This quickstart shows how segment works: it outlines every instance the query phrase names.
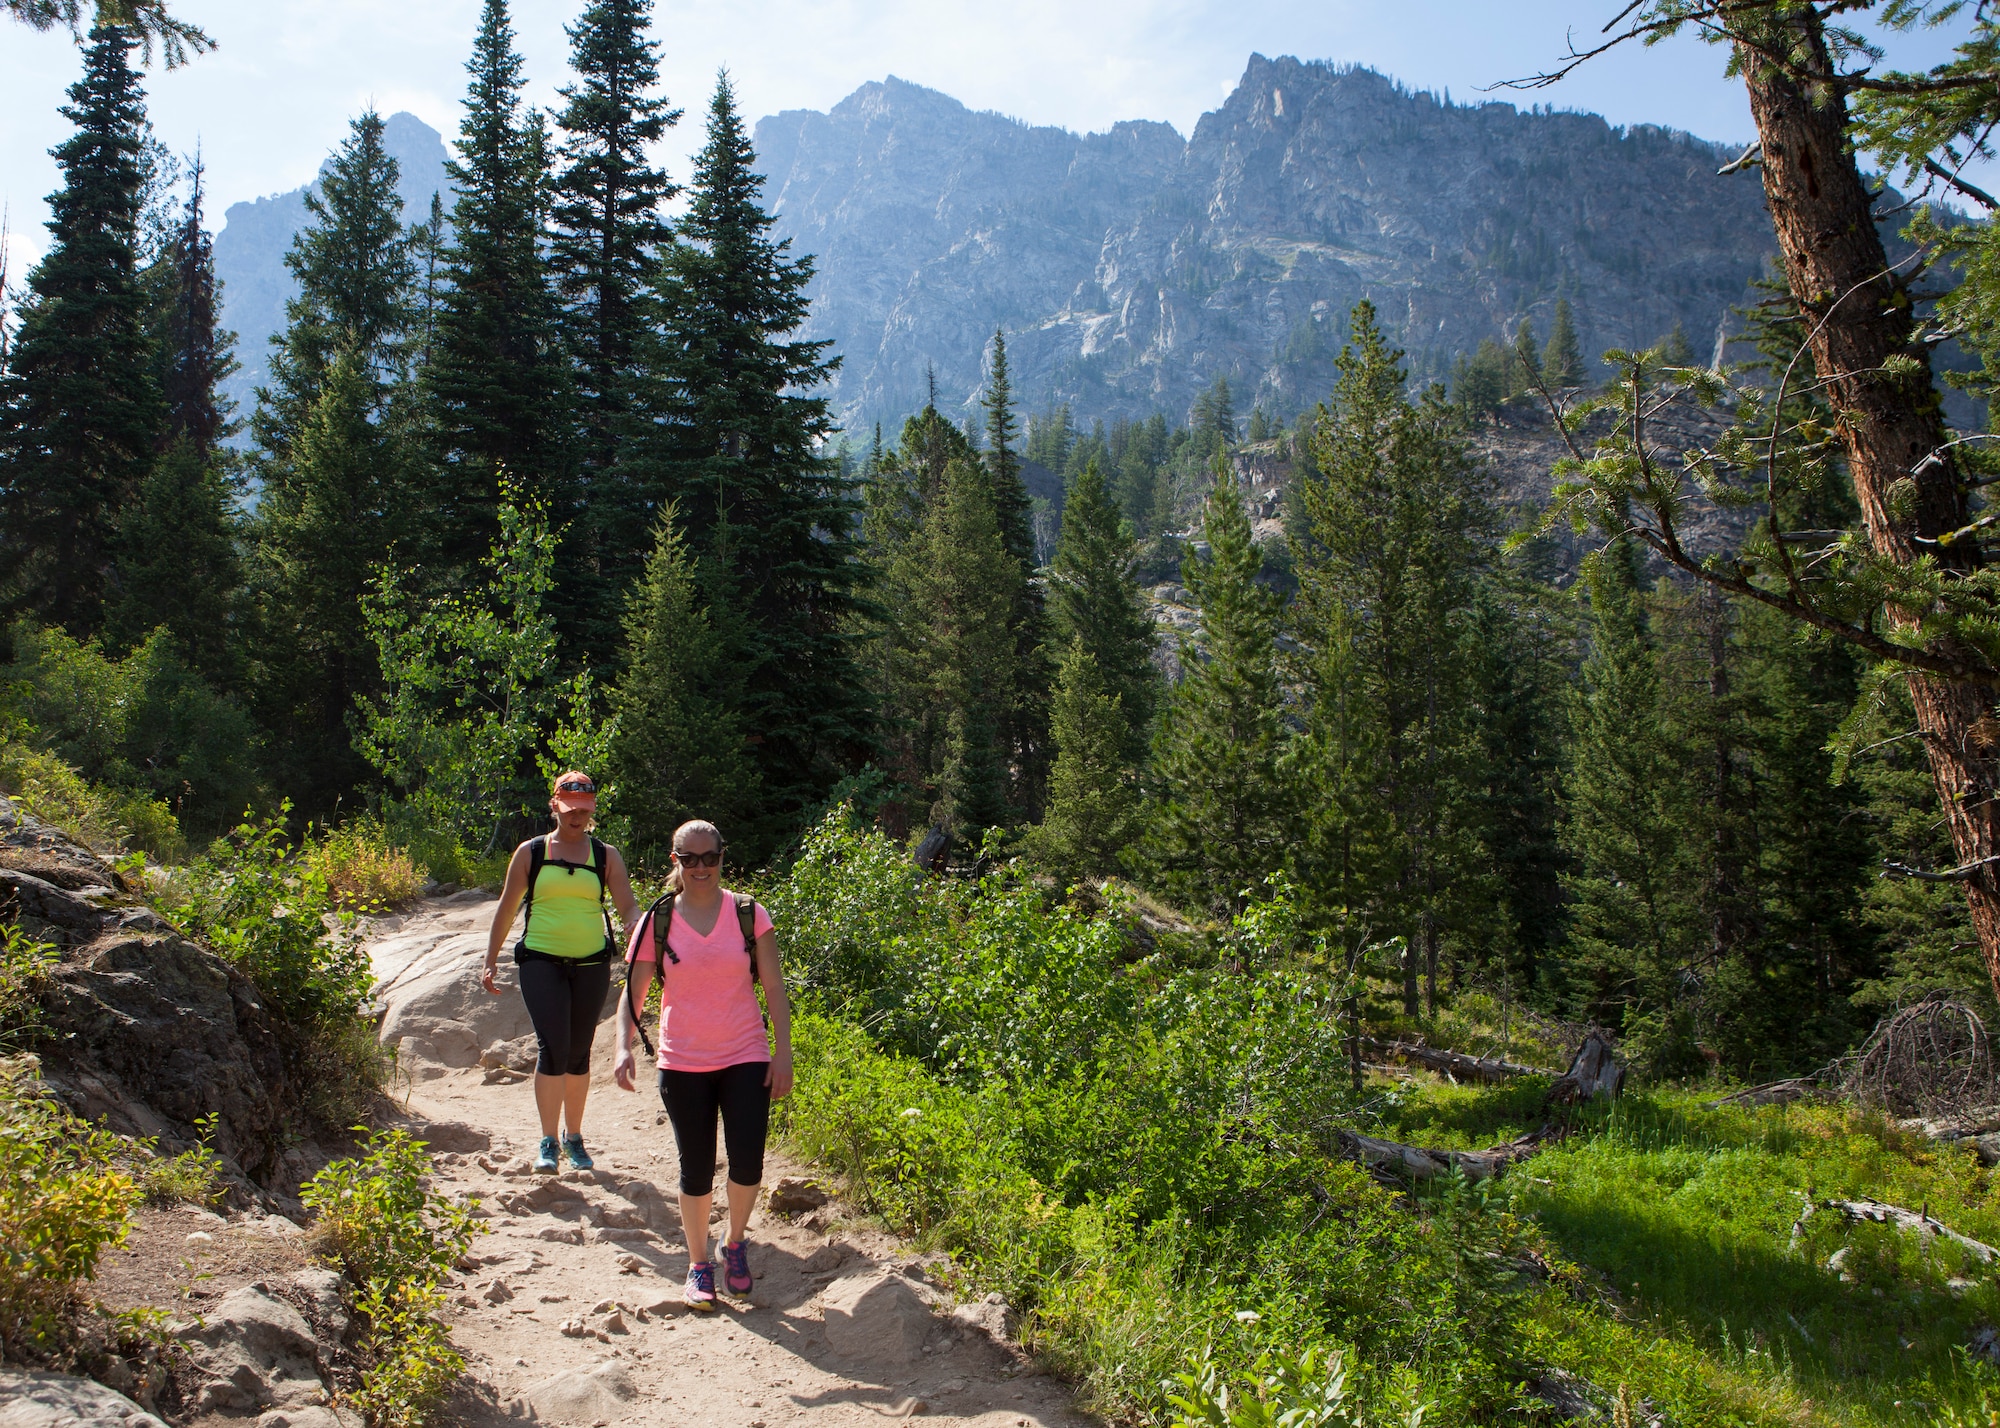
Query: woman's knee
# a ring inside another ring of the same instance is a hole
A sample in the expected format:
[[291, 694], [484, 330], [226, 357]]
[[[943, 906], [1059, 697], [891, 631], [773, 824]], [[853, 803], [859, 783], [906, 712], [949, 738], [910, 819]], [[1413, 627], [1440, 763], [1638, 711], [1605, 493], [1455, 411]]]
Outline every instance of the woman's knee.
[[[574, 1057], [567, 1037], [552, 1037], [538, 1032], [538, 1052], [536, 1068], [538, 1074], [556, 1076], [577, 1074], [573, 1069]], [[588, 1047], [584, 1051], [584, 1070], [588, 1070]]]

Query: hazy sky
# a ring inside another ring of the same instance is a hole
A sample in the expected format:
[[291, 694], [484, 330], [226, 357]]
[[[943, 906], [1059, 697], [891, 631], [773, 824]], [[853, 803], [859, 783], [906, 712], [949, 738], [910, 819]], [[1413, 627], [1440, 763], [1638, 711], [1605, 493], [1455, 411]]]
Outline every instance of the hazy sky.
[[[1093, 0], [655, 0], [665, 92], [689, 112], [662, 152], [677, 179], [699, 139], [699, 113], [720, 65], [732, 70], [746, 115], [830, 106], [865, 82], [892, 74], [1028, 121], [1090, 132], [1127, 117], [1168, 121], [1184, 134], [1231, 90], [1251, 52], [1360, 63], [1465, 102], [1495, 82], [1536, 70], [1562, 53], [1572, 28], [1582, 46], [1623, 5], [1600, 0]], [[450, 137], [456, 130], [478, 0], [173, 0], [176, 12], [206, 28], [221, 47], [176, 71], [149, 75], [150, 110], [160, 139], [182, 153], [200, 144], [209, 167], [217, 223], [227, 204], [306, 183], [354, 114], [371, 103], [385, 114], [407, 108]], [[1740, 86], [1722, 78], [1722, 53], [1691, 38], [1601, 58], [1552, 91], [1495, 98], [1599, 112], [1618, 124], [1657, 122], [1718, 140], [1741, 140], [1751, 129]], [[44, 247], [45, 198], [59, 179], [46, 151], [69, 132], [57, 109], [80, 64], [70, 40], [0, 20], [0, 198], [10, 209], [16, 274]], [[582, 0], [516, 0], [514, 18], [535, 104], [551, 105], [566, 73], [565, 24]], [[1943, 46], [1899, 44], [1896, 59], [1929, 62]]]

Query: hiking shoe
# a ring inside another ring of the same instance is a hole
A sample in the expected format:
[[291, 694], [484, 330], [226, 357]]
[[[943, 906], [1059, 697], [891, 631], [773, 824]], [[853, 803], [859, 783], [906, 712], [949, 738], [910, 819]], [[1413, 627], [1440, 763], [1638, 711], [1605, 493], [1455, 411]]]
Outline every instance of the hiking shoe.
[[691, 1308], [702, 1311], [714, 1311], [716, 1300], [713, 1263], [705, 1261], [690, 1264], [684, 1291], [684, 1302]]
[[538, 1153], [533, 1165], [536, 1171], [546, 1173], [556, 1173], [559, 1169], [559, 1154], [557, 1137], [552, 1136], [543, 1136], [540, 1142]]
[[562, 1139], [562, 1147], [573, 1169], [588, 1171], [594, 1168], [594, 1162], [585, 1150], [580, 1134], [569, 1134]]
[[749, 1294], [755, 1285], [748, 1263], [747, 1243], [739, 1240], [722, 1245], [722, 1254], [725, 1266], [725, 1283], [730, 1292], [740, 1295]]

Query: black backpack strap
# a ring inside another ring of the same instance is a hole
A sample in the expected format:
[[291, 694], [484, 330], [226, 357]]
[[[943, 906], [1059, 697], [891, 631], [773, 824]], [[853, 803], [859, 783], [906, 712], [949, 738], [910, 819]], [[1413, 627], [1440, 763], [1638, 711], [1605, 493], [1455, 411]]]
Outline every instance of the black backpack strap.
[[600, 886], [599, 894], [600, 910], [604, 922], [606, 951], [615, 948], [615, 938], [611, 920], [607, 895], [608, 887], [608, 849], [595, 835], [590, 835], [592, 859], [591, 867], [597, 876]]
[[756, 901], [752, 894], [738, 892], [733, 894], [739, 924], [744, 940], [745, 949], [751, 965], [751, 976], [753, 983], [760, 979], [755, 952], [755, 919]]
[[523, 910], [523, 936], [525, 937], [532, 909], [538, 877], [547, 860], [547, 846], [545, 837], [538, 835], [530, 844], [530, 864]]
[[[626, 999], [632, 1020], [649, 1058], [655, 1056], [655, 1049], [644, 1028], [642, 1010], [636, 1003], [633, 993], [632, 974], [636, 959], [637, 946], [644, 932], [655, 925], [657, 912], [663, 902], [670, 904], [675, 894], [669, 891], [654, 901], [642, 917], [638, 930], [634, 933], [627, 956]], [[661, 969], [660, 958], [662, 954], [677, 964], [679, 959], [672, 951], [669, 939], [662, 933], [655, 938], [655, 969]], [[672, 924], [669, 915], [668, 928]]]

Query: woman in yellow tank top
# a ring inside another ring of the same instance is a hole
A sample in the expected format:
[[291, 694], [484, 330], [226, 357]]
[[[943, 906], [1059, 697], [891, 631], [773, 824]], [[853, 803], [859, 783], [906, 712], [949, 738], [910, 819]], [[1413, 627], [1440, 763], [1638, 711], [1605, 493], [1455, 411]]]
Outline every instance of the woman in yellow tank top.
[[515, 849], [492, 925], [482, 984], [495, 995], [498, 958], [519, 906], [527, 902], [526, 927], [515, 951], [521, 989], [539, 1044], [534, 1090], [543, 1134], [534, 1167], [550, 1174], [559, 1169], [561, 1154], [578, 1170], [593, 1167], [580, 1135], [588, 1089], [591, 1045], [608, 991], [615, 943], [605, 902], [608, 894], [625, 926], [634, 925], [638, 912], [627, 870], [619, 851], [591, 836], [596, 790], [588, 775], [573, 770], [558, 777], [549, 803], [556, 828]]

